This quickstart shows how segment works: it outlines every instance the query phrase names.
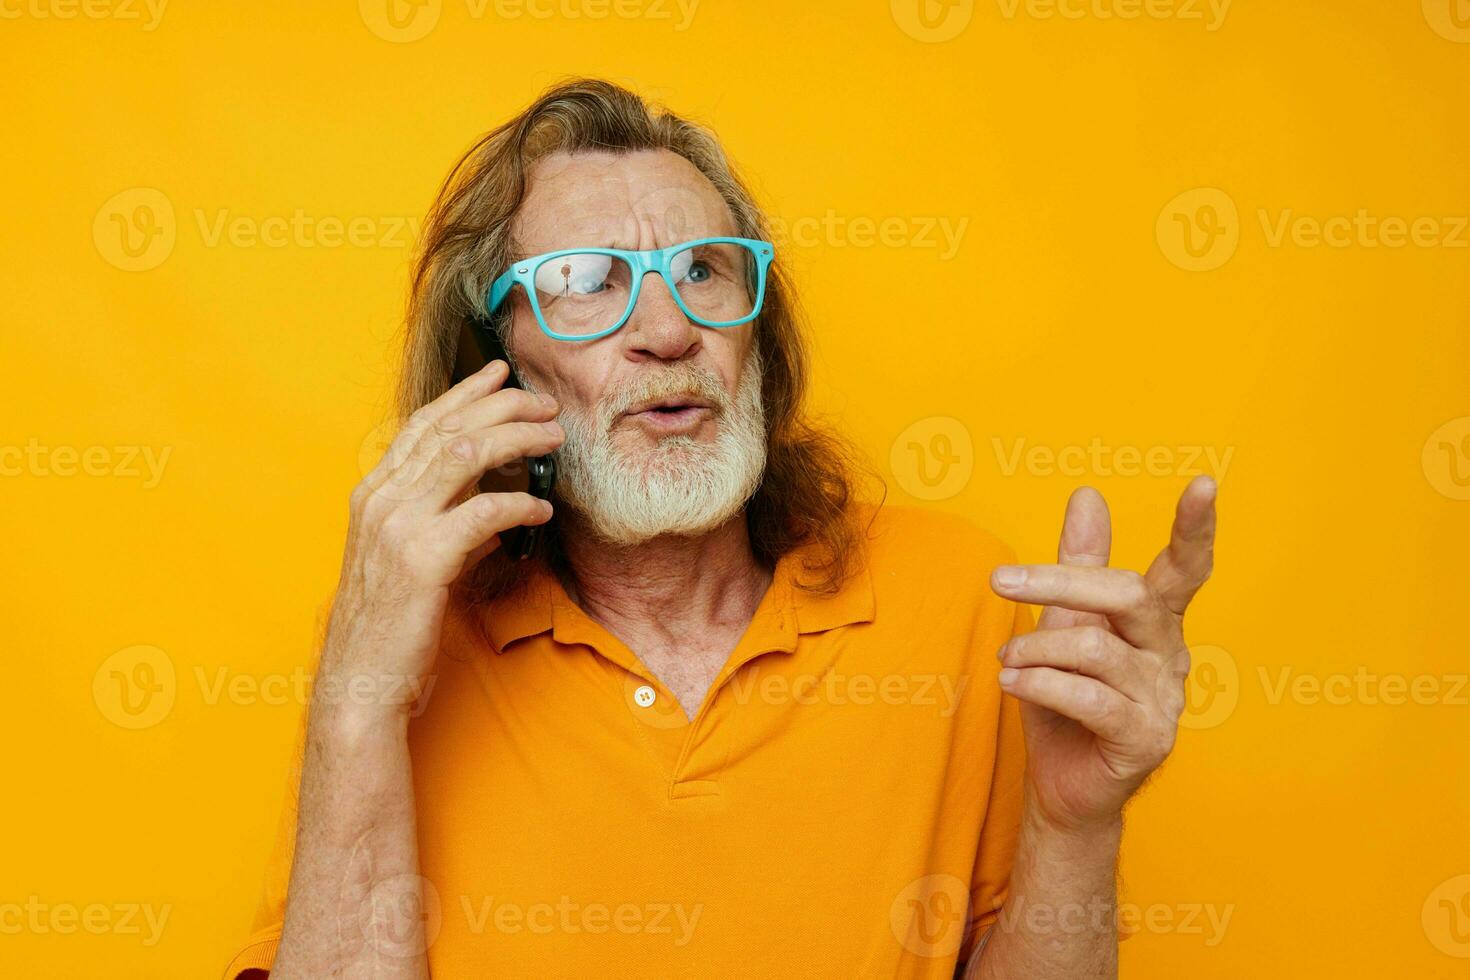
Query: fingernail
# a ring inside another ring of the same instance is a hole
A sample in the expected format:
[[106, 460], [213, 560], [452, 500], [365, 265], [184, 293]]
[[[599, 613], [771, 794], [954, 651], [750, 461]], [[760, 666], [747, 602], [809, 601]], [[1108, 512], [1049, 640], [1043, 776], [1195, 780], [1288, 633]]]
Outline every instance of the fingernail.
[[1016, 566], [1003, 565], [996, 568], [993, 574], [993, 580], [999, 586], [1005, 588], [1015, 588], [1024, 584], [1026, 576], [1024, 569]]
[[554, 435], [558, 435], [561, 434], [561, 428], [558, 423], [551, 421], [547, 421], [540, 424], [548, 432]]
[[1218, 486], [1214, 478], [1208, 476], [1204, 476], [1201, 483], [1208, 497], [1212, 498], [1217, 494]]
[[1004, 662], [1005, 654], [1008, 648], [1009, 643], [1004, 644], [997, 650], [996, 655], [997, 660]]
[[1003, 668], [998, 675], [999, 683], [1004, 687], [1013, 684], [1019, 675], [1019, 670], [1015, 668]]

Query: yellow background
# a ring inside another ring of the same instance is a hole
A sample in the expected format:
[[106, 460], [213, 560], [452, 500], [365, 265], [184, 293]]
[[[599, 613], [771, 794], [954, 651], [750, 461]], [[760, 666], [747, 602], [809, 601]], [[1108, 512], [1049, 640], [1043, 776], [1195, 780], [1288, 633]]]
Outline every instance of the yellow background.
[[[1174, 499], [1207, 449], [1223, 466], [1217, 572], [1187, 624], [1208, 665], [1175, 756], [1130, 810], [1123, 899], [1156, 916], [1123, 946], [1124, 975], [1131, 977], [1463, 976], [1470, 971], [1470, 796], [1464, 612], [1470, 432], [1470, 126], [1470, 11], [1462, 0], [1238, 0], [1223, 15], [1202, 0], [1074, 0], [1062, 8], [997, 0], [917, 9], [910, 0], [808, 3], [701, 0], [687, 23], [673, 0], [557, 0], [558, 8], [442, 0], [387, 18], [383, 2], [169, 3], [155, 22], [141, 1], [2, 0], [7, 148], [0, 156], [3, 446], [34, 450], [0, 479], [4, 575], [6, 795], [0, 905], [169, 907], [160, 940], [124, 928], [0, 931], [0, 973], [9, 976], [210, 977], [247, 932], [301, 699], [282, 687], [308, 658], [320, 605], [334, 583], [349, 491], [387, 403], [412, 238], [401, 223], [422, 214], [447, 167], [472, 140], [565, 74], [607, 75], [713, 125], [787, 234], [779, 256], [796, 274], [817, 338], [815, 404], [856, 437], [890, 481], [891, 498], [970, 514], [1035, 561], [1050, 560], [1065, 495], [1084, 481], [1102, 489], [1115, 513], [1115, 563], [1142, 568], [1164, 540]], [[1392, 248], [1367, 231], [1315, 247], [1299, 220], [1426, 218], [1421, 241]], [[299, 213], [314, 223], [360, 219], [357, 245], [303, 231], [269, 245], [250, 238]], [[1440, 688], [1432, 703], [1383, 704], [1388, 674]], [[118, 701], [117, 677], [157, 687], [144, 716]], [[1346, 696], [1277, 691], [1284, 670]], [[1129, 475], [1117, 450], [1154, 454], [1154, 471]], [[67, 449], [92, 452], [92, 472], [65, 476]], [[150, 479], [141, 452], [168, 453], [160, 478]], [[939, 228], [963, 229], [950, 255]], [[1206, 921], [1229, 913], [1222, 937]]]

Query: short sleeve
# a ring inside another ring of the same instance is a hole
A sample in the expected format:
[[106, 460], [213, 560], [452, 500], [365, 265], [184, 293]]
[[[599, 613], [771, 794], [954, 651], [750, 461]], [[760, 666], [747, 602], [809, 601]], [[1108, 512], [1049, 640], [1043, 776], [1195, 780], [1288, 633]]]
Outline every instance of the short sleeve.
[[[1018, 700], [1002, 693], [996, 724], [996, 749], [989, 796], [970, 882], [970, 915], [965, 938], [960, 948], [959, 963], [967, 962], [986, 931], [997, 921], [1008, 894], [1011, 873], [1018, 842], [1023, 800], [1023, 783], [1025, 768], [1025, 751]], [[1035, 626], [1030, 606], [1016, 604], [1011, 636], [1028, 632]]]

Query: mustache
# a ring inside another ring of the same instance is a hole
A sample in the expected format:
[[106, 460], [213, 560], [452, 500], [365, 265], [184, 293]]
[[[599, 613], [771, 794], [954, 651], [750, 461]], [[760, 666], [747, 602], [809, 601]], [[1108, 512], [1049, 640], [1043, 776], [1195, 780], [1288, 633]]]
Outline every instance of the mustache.
[[713, 406], [717, 415], [724, 415], [731, 407], [732, 399], [718, 375], [706, 368], [690, 365], [682, 368], [665, 369], [641, 374], [617, 385], [600, 400], [597, 413], [600, 422], [607, 426], [634, 406], [650, 400], [686, 398], [703, 400]]

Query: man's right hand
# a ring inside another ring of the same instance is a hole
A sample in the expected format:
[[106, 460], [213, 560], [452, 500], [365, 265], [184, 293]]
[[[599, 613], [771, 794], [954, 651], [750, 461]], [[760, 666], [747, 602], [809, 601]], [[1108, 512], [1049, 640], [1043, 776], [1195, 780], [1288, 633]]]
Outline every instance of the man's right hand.
[[374, 710], [406, 714], [423, 685], [437, 655], [450, 589], [457, 578], [500, 544], [501, 533], [518, 526], [545, 523], [552, 515], [551, 504], [523, 492], [465, 494], [486, 472], [521, 458], [549, 453], [563, 442], [565, 433], [553, 419], [559, 409], [553, 398], [503, 386], [508, 373], [506, 362], [497, 359], [412, 414], [377, 466], [354, 488], [350, 498], [350, 522], [338, 589], [333, 606], [318, 678], [333, 679], [356, 708], [366, 700]]

